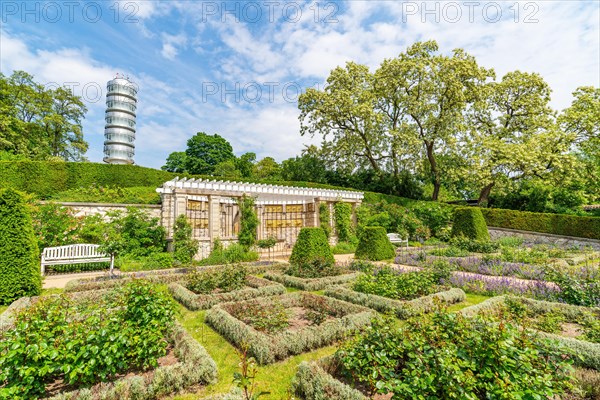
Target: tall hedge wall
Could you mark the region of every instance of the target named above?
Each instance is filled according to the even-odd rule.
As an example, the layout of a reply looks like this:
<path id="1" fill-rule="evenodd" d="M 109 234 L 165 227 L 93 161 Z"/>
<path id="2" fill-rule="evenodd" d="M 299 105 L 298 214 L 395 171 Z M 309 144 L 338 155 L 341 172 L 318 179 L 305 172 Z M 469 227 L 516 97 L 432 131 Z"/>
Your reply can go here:
<path id="1" fill-rule="evenodd" d="M 488 208 L 490 209 L 481 209 L 488 226 L 537 232 L 594 239 L 600 239 L 600 217 L 590 217 L 566 215 L 562 214 L 540 213 L 501 209 Z"/>
<path id="2" fill-rule="evenodd" d="M 38 295 L 41 290 L 41 277 L 37 241 L 34 234 L 31 218 L 24 195 L 11 189 L 0 190 L 0 305 L 8 304 L 21 297 Z"/>

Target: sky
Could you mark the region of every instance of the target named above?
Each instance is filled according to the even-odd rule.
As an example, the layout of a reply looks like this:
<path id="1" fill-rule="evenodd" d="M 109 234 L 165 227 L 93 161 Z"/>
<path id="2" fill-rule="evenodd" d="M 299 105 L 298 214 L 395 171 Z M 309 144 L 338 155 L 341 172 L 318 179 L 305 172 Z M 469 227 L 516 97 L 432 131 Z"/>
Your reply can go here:
<path id="1" fill-rule="evenodd" d="M 552 105 L 557 111 L 568 107 L 572 100 L 572 92 L 579 86 L 600 86 L 600 1 L 398 1 L 280 1 L 128 1 L 105 0 L 91 1 L 20 1 L 3 0 L 0 4 L 0 71 L 7 76 L 15 70 L 24 70 L 34 75 L 36 81 L 51 86 L 66 85 L 83 98 L 88 109 L 83 125 L 85 138 L 91 145 L 86 155 L 90 161 L 102 162 L 106 82 L 119 73 L 129 76 L 139 87 L 135 163 L 159 169 L 172 151 L 185 151 L 187 140 L 197 132 L 217 133 L 229 140 L 237 156 L 252 150 L 260 158 L 271 156 L 280 161 L 298 155 L 305 145 L 319 142 L 319 138 L 301 137 L 297 96 L 308 87 L 322 88 L 331 70 L 350 61 L 366 64 L 374 71 L 384 59 L 395 57 L 416 41 L 437 40 L 441 52 L 448 54 L 458 47 L 475 56 L 481 66 L 494 69 L 498 78 L 513 70 L 540 73 L 553 90 Z"/>

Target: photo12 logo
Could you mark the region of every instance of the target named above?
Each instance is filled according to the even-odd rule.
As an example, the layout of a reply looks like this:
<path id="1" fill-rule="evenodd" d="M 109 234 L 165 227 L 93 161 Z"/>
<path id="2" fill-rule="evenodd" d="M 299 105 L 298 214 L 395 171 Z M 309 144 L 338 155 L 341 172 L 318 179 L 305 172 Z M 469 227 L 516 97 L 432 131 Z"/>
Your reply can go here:
<path id="1" fill-rule="evenodd" d="M 56 23 L 63 22 L 73 23 L 77 21 L 84 21 L 90 23 L 96 23 L 102 20 L 118 23 L 139 23 L 137 16 L 141 8 L 137 2 L 132 2 L 122 1 L 118 2 L 80 1 L 15 1 L 5 0 L 0 3 L 0 20 L 4 23 L 10 22 L 33 23 Z"/>
<path id="2" fill-rule="evenodd" d="M 411 1 L 402 1 L 402 22 L 406 23 L 410 21 L 419 22 L 451 23 L 466 22 L 473 23 L 483 21 L 489 23 L 496 23 L 504 19 L 510 18 L 516 23 L 539 23 L 537 17 L 539 10 L 539 5 L 535 2 L 516 2 L 512 3 L 500 2 L 486 2 L 468 1 L 464 2 L 446 1 L 423 1 L 419 2 Z"/>
<path id="3" fill-rule="evenodd" d="M 214 102 L 215 101 L 225 103 L 257 103 L 262 102 L 275 103 L 278 97 L 289 103 L 296 103 L 299 97 L 307 87 L 319 89 L 319 84 L 315 83 L 311 86 L 301 85 L 296 82 L 265 82 L 261 83 L 253 81 L 244 83 L 238 82 L 229 83 L 221 82 L 208 81 L 202 82 L 201 89 L 202 103 Z"/>
<path id="4" fill-rule="evenodd" d="M 200 21 L 204 23 L 211 21 L 244 23 L 277 22 L 297 23 L 304 19 L 310 18 L 316 23 L 338 23 L 337 17 L 339 10 L 339 4 L 333 1 L 321 2 L 257 1 L 205 1 L 187 0 L 187 4 L 195 7 L 190 7 L 190 13 L 200 17 Z M 0 4 L 0 19 L 4 24 L 8 21 L 26 23 L 51 23 L 84 21 L 90 23 L 96 23 L 102 20 L 107 22 L 124 23 L 140 23 L 140 4 L 136 1 L 18 1 L 3 0 Z"/>

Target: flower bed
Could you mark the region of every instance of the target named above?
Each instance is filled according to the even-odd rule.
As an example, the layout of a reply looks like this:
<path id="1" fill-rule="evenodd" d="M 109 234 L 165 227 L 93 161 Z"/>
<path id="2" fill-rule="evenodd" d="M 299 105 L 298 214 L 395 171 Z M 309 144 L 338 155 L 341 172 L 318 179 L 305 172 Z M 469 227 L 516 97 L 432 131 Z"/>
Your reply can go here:
<path id="1" fill-rule="evenodd" d="M 163 283 L 167 284 L 180 281 L 184 279 L 185 274 L 195 270 L 202 271 L 221 268 L 222 264 L 217 266 L 196 267 L 149 271 L 126 273 L 122 273 L 112 277 L 106 276 L 73 280 L 68 282 L 65 287 L 65 292 L 72 292 L 103 289 L 119 286 L 134 279 L 144 279 L 156 283 Z M 272 270 L 281 270 L 288 265 L 284 263 L 258 262 L 260 263 L 242 263 L 250 274 L 257 274 Z"/>
<path id="2" fill-rule="evenodd" d="M 600 309 L 577 306 L 567 304 L 536 300 L 522 297 L 508 296 L 497 296 L 476 305 L 465 308 L 460 311 L 463 315 L 472 316 L 484 313 L 497 313 L 503 311 L 511 318 L 516 319 L 530 328 L 539 329 L 539 334 L 559 342 L 576 356 L 574 360 L 575 364 L 600 371 L 600 320 Z M 563 329 L 562 323 L 569 323 L 573 324 L 586 323 L 591 324 L 589 333 L 576 337 L 569 337 L 557 332 Z M 584 335 L 591 335 L 587 339 Z"/>
<path id="3" fill-rule="evenodd" d="M 249 353 L 261 364 L 269 364 L 294 354 L 298 354 L 325 346 L 345 336 L 348 332 L 368 325 L 374 315 L 373 311 L 363 307 L 328 297 L 319 296 L 308 293 L 298 292 L 273 297 L 237 302 L 218 304 L 206 312 L 206 322 L 233 344 L 240 346 L 244 343 L 249 346 Z M 269 334 L 258 330 L 259 326 L 246 323 L 234 316 L 237 311 L 249 308 L 262 310 L 266 317 L 261 323 L 270 325 L 274 329 L 273 322 L 276 318 L 275 312 L 280 313 L 295 308 L 301 308 L 309 312 L 323 315 L 324 319 L 310 326 L 301 326 L 296 330 L 284 329 L 278 333 Z M 284 322 L 278 319 L 279 323 Z"/>
<path id="4" fill-rule="evenodd" d="M 356 304 L 371 308 L 383 313 L 394 312 L 398 318 L 405 319 L 417 315 L 432 311 L 435 307 L 436 299 L 442 303 L 449 304 L 458 303 L 464 301 L 466 297 L 463 290 L 456 288 L 451 289 L 432 294 L 408 301 L 398 300 L 372 294 L 367 294 L 356 291 L 347 286 L 340 285 L 327 288 L 324 293 L 327 296 L 350 302 Z"/>
<path id="5" fill-rule="evenodd" d="M 332 276 L 328 276 L 319 278 L 303 278 L 276 272 L 265 272 L 264 278 L 280 283 L 288 287 L 292 287 L 307 291 L 312 291 L 324 289 L 327 286 L 340 284 L 348 282 L 358 277 L 360 273 L 350 273 Z"/>
<path id="6" fill-rule="evenodd" d="M 187 288 L 180 283 L 173 283 L 169 285 L 169 290 L 174 298 L 190 310 L 201 310 L 208 309 L 216 304 L 227 302 L 247 300 L 258 297 L 285 294 L 285 287 L 278 283 L 248 275 L 246 279 L 247 288 L 236 290 L 230 292 L 210 294 L 197 294 Z"/>
<path id="7" fill-rule="evenodd" d="M 456 257 L 450 257 L 434 256 L 428 255 L 424 257 L 414 253 L 412 254 L 403 254 L 396 257 L 395 263 L 398 264 L 422 267 L 437 261 L 445 261 L 455 268 L 460 271 L 477 273 L 485 275 L 506 276 L 513 276 L 525 279 L 543 280 L 545 277 L 545 271 L 543 267 L 531 264 L 508 262 L 486 257 L 478 256 Z"/>
<path id="8" fill-rule="evenodd" d="M 203 347 L 175 322 L 173 304 L 168 295 L 146 282 L 137 281 L 112 292 L 90 292 L 30 299 L 17 302 L 7 311 L 11 328 L 0 333 L 0 398 L 32 398 L 49 397 L 54 400 L 99 398 L 106 399 L 137 398 L 154 399 L 197 385 L 216 382 L 217 366 Z M 161 357 L 171 357 L 161 363 Z"/>

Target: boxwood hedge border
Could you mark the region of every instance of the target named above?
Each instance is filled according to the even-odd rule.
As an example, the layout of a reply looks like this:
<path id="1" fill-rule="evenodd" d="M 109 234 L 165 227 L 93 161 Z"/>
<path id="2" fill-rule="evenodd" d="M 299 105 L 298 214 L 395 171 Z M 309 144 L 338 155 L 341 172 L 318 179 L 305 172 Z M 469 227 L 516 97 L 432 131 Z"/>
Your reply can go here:
<path id="1" fill-rule="evenodd" d="M 249 275 L 246 278 L 246 283 L 249 288 L 242 289 L 224 293 L 210 294 L 197 294 L 187 288 L 181 283 L 171 283 L 168 288 L 174 299 L 178 301 L 188 309 L 193 311 L 198 310 L 205 310 L 210 308 L 216 304 L 237 301 L 241 301 L 259 297 L 285 294 L 286 290 L 284 286 L 278 283 L 268 280 Z"/>
<path id="2" fill-rule="evenodd" d="M 392 299 L 372 294 L 367 294 L 356 291 L 347 286 L 340 285 L 331 287 L 325 289 L 324 295 L 370 308 L 385 313 L 390 312 L 394 312 L 399 319 L 406 319 L 418 315 L 430 312 L 434 310 L 436 306 L 436 299 L 447 305 L 463 302 L 467 297 L 464 291 L 457 288 L 453 288 L 411 300 L 405 301 Z"/>
<path id="3" fill-rule="evenodd" d="M 359 272 L 355 272 L 332 276 L 317 278 L 302 278 L 278 272 L 265 272 L 264 278 L 280 283 L 287 287 L 291 287 L 307 291 L 312 291 L 321 290 L 329 286 L 342 284 L 348 282 L 357 278 L 360 274 Z"/>
<path id="4" fill-rule="evenodd" d="M 264 298 L 259 298 L 249 301 L 257 301 L 265 305 L 277 298 L 286 308 L 301 305 L 303 296 L 311 296 L 324 298 L 327 306 L 342 312 L 344 316 L 325 322 L 318 326 L 309 326 L 296 331 L 286 331 L 271 336 L 258 331 L 234 317 L 226 309 L 227 305 L 241 302 L 224 303 L 214 306 L 206 312 L 205 321 L 231 343 L 238 346 L 244 343 L 249 344 L 249 352 L 261 366 L 285 359 L 289 356 L 304 353 L 328 345 L 342 338 L 350 331 L 362 328 L 370 324 L 375 312 L 367 308 L 339 300 L 304 292 L 296 292 L 274 297 Z"/>
<path id="5" fill-rule="evenodd" d="M 369 400 L 359 391 L 342 382 L 334 377 L 327 371 L 325 366 L 330 364 L 334 358 L 332 355 L 313 362 L 309 362 L 305 361 L 299 364 L 292 383 L 292 388 L 297 395 L 307 400 L 327 400 L 331 399 L 342 400 Z"/>

